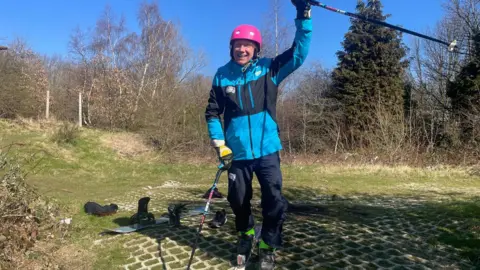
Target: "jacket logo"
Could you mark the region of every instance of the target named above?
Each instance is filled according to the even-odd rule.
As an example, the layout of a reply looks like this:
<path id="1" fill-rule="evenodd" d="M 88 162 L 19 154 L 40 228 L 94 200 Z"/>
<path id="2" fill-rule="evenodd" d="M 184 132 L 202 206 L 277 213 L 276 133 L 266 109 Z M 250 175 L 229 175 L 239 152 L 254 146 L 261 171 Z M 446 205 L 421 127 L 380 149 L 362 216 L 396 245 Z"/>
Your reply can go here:
<path id="1" fill-rule="evenodd" d="M 256 74 L 254 75 L 258 77 L 261 73 L 262 71 L 259 69 L 257 69 L 254 74 Z"/>
<path id="2" fill-rule="evenodd" d="M 233 86 L 227 86 L 226 89 L 226 93 L 230 95 L 231 94 L 235 94 L 235 87 Z"/>

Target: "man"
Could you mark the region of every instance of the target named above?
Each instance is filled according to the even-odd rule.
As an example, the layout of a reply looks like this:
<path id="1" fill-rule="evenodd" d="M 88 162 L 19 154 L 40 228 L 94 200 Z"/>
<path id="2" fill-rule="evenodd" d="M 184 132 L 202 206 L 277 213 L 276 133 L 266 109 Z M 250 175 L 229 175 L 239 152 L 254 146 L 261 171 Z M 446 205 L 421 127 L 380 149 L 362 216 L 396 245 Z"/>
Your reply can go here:
<path id="1" fill-rule="evenodd" d="M 230 61 L 218 69 L 214 77 L 205 113 L 211 142 L 228 173 L 228 200 L 236 218 L 235 223 L 239 236 L 237 246 L 237 265 L 241 268 L 250 254 L 252 245 L 254 230 L 254 220 L 251 212 L 252 184 L 253 172 L 257 176 L 261 189 L 261 203 L 263 220 L 260 247 L 260 261 L 261 269 L 274 269 L 275 261 L 275 249 L 282 247 L 282 228 L 288 203 L 281 193 L 282 185 L 279 152 L 282 148 L 276 118 L 276 106 L 278 86 L 285 78 L 302 65 L 308 53 L 311 37 L 310 5 L 304 0 L 291 0 L 297 11 L 295 22 L 296 28 L 295 38 L 291 48 L 274 58 L 260 58 L 262 43 L 261 33 L 252 25 L 240 25 L 232 31 L 230 42 Z M 220 119 L 221 114 L 225 119 L 223 128 Z"/>

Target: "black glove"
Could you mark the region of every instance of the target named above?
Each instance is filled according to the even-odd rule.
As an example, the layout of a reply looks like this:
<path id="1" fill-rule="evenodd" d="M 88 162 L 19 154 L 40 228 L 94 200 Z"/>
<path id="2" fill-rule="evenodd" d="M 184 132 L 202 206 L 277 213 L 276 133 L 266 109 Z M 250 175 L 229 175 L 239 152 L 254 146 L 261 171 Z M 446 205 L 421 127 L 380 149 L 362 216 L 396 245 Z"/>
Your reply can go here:
<path id="1" fill-rule="evenodd" d="M 297 19 L 307 19 L 311 17 L 310 15 L 311 7 L 310 2 L 309 4 L 308 0 L 291 0 L 292 4 L 296 7 L 297 13 Z"/>

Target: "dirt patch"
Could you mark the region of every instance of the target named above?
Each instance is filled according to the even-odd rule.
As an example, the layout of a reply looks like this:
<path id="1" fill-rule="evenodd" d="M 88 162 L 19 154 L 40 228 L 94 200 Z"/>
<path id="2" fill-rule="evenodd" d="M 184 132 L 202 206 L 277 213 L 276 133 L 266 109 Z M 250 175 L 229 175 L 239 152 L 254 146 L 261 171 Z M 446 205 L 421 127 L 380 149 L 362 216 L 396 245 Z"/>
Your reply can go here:
<path id="1" fill-rule="evenodd" d="M 26 253 L 26 258 L 19 263 L 16 269 L 36 270 L 39 269 L 73 269 L 86 270 L 93 269 L 93 262 L 94 254 L 91 252 L 74 245 L 64 243 L 60 244 L 56 244 L 49 242 L 37 242 L 33 248 Z"/>
<path id="2" fill-rule="evenodd" d="M 126 157 L 133 157 L 148 153 L 153 150 L 145 144 L 143 139 L 141 135 L 129 133 L 113 133 L 111 134 L 107 134 L 101 137 L 100 140 L 104 146 L 112 149 L 116 152 L 121 156 Z"/>
<path id="3" fill-rule="evenodd" d="M 73 245 L 68 245 L 62 247 L 56 251 L 54 257 L 56 262 L 61 268 L 68 269 L 92 269 L 93 265 L 93 260 L 94 256 L 93 252 L 85 250 Z"/>
<path id="4" fill-rule="evenodd" d="M 459 195 L 468 196 L 480 196 L 480 189 L 476 187 L 469 186 L 463 187 L 447 187 L 442 185 L 431 183 L 417 183 L 411 182 L 413 183 L 403 183 L 395 186 L 402 190 L 409 190 L 418 192 L 419 191 L 424 192 L 431 193 L 438 196 L 461 196 Z"/>
<path id="5" fill-rule="evenodd" d="M 160 187 L 160 188 L 165 187 L 180 187 L 183 185 L 179 182 L 175 181 L 165 181 Z"/>

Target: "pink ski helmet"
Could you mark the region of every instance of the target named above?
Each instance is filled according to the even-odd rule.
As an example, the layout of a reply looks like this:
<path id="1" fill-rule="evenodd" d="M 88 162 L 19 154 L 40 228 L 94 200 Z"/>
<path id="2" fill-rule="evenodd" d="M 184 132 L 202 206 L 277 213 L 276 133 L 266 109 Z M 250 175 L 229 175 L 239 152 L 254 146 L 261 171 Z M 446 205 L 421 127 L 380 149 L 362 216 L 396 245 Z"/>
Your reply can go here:
<path id="1" fill-rule="evenodd" d="M 239 39 L 244 39 L 252 41 L 257 44 L 257 49 L 258 47 L 257 55 L 260 51 L 262 46 L 262 39 L 260 31 L 254 26 L 246 24 L 242 24 L 242 25 L 237 26 L 233 31 L 231 35 L 230 42 L 230 50 L 231 48 L 232 49 L 233 41 Z M 231 50 L 231 54 L 232 54 L 232 50 Z"/>

